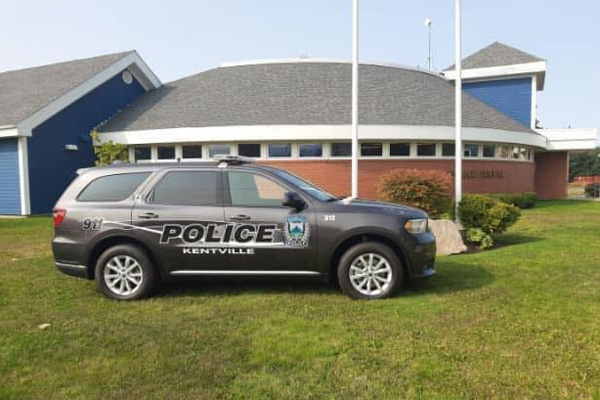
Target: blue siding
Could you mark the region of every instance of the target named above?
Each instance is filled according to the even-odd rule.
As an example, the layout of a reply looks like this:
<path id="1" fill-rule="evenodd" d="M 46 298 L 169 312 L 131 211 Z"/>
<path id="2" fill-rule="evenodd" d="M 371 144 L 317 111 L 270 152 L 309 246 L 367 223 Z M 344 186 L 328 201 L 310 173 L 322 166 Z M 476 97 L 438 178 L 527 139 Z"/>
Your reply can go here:
<path id="1" fill-rule="evenodd" d="M 531 102 L 532 78 L 520 78 L 514 79 L 464 83 L 463 88 L 466 92 L 514 119 L 526 126 L 531 127 Z"/>
<path id="2" fill-rule="evenodd" d="M 10 139 L 0 139 L 0 214 L 21 214 L 20 199 L 19 170 L 18 167 L 18 143 L 15 137 Z"/>
<path id="3" fill-rule="evenodd" d="M 38 214 L 49 213 L 60 195 L 76 175 L 76 169 L 93 166 L 95 159 L 92 142 L 89 134 L 91 130 L 129 104 L 144 92 L 144 88 L 136 81 L 128 85 L 123 82 L 121 74 L 117 75 L 46 121 L 41 125 L 35 128 L 28 144 L 28 150 L 31 214 Z M 65 144 L 77 144 L 79 151 L 65 151 Z"/>

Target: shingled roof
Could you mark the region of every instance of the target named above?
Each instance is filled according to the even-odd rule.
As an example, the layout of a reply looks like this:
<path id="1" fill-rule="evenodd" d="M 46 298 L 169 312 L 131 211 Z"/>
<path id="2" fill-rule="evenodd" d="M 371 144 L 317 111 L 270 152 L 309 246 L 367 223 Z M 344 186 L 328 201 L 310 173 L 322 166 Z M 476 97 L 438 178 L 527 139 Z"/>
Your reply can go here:
<path id="1" fill-rule="evenodd" d="M 132 52 L 123 52 L 84 59 L 71 61 L 18 70 L 4 72 L 0 73 L 0 126 L 10 126 L 15 125 L 72 89 L 76 87 Z"/>
<path id="2" fill-rule="evenodd" d="M 249 125 L 332 125 L 351 124 L 351 63 L 341 62 L 298 61 L 239 65 L 213 69 L 166 84 L 157 90 L 146 93 L 102 127 L 100 131 L 126 131 L 189 127 Z M 454 86 L 442 76 L 415 69 L 361 63 L 359 73 L 359 119 L 361 124 L 391 125 L 454 126 Z M 463 97 L 463 124 L 467 127 L 493 128 L 534 133 L 526 127 L 466 93 Z"/>
<path id="3" fill-rule="evenodd" d="M 500 66 L 529 63 L 533 62 L 544 61 L 543 59 L 499 42 L 495 42 L 463 59 L 462 64 L 462 69 L 469 69 L 493 67 Z M 443 71 L 448 71 L 456 69 L 454 64 Z"/>

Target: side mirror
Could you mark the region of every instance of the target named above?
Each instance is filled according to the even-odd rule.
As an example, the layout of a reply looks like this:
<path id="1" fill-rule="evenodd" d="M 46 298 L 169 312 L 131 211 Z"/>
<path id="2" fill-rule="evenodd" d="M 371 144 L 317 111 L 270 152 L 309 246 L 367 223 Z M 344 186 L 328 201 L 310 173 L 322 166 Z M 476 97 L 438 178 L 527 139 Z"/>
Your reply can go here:
<path id="1" fill-rule="evenodd" d="M 301 198 L 299 194 L 295 192 L 286 192 L 282 203 L 283 206 L 295 208 L 297 212 L 298 211 L 302 210 L 306 205 L 305 201 Z"/>

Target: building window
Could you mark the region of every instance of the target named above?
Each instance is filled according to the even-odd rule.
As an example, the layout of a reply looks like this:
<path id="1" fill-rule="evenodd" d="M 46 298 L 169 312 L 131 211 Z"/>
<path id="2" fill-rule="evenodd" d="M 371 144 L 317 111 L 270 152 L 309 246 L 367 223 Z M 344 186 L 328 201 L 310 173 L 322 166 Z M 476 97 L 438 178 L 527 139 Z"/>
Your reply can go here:
<path id="1" fill-rule="evenodd" d="M 299 157 L 322 157 L 322 144 L 318 143 L 301 143 L 303 144 L 299 144 Z"/>
<path id="2" fill-rule="evenodd" d="M 372 142 L 374 143 L 362 143 L 361 146 L 361 156 L 372 157 L 381 157 L 383 152 L 382 147 L 382 143 L 376 143 Z"/>
<path id="3" fill-rule="evenodd" d="M 246 144 L 238 144 L 238 155 L 248 157 L 260 158 L 261 154 L 261 145 L 256 143 L 250 143 Z"/>
<path id="4" fill-rule="evenodd" d="M 517 146 L 513 146 L 512 149 L 512 154 L 511 158 L 514 159 L 519 159 L 520 155 L 520 148 Z"/>
<path id="5" fill-rule="evenodd" d="M 417 156 L 422 157 L 432 157 L 436 155 L 436 144 L 434 143 L 421 143 L 417 144 Z"/>
<path id="6" fill-rule="evenodd" d="M 464 157 L 469 157 L 473 158 L 478 157 L 478 145 L 476 144 L 464 144 L 464 148 L 463 146 L 464 152 L 463 151 Z"/>
<path id="7" fill-rule="evenodd" d="M 182 148 L 182 158 L 185 159 L 201 159 L 202 157 L 202 145 L 183 145 Z"/>
<path id="8" fill-rule="evenodd" d="M 334 157 L 351 157 L 352 147 L 350 142 L 345 142 L 343 143 L 332 143 L 331 146 L 331 156 Z"/>
<path id="9" fill-rule="evenodd" d="M 410 156 L 410 143 L 390 143 L 390 156 L 399 156 L 406 157 Z"/>
<path id="10" fill-rule="evenodd" d="M 483 157 L 486 158 L 494 158 L 495 156 L 496 146 L 494 145 L 485 144 L 484 146 L 483 144 Z"/>
<path id="11" fill-rule="evenodd" d="M 226 155 L 230 154 L 230 145 L 228 144 L 210 144 L 209 147 L 209 158 L 214 158 L 219 155 Z"/>
<path id="12" fill-rule="evenodd" d="M 507 159 L 511 158 L 511 150 L 510 146 L 505 145 L 501 145 L 500 148 L 500 157 L 503 158 Z"/>
<path id="13" fill-rule="evenodd" d="M 442 156 L 447 157 L 453 157 L 455 156 L 455 152 L 456 146 L 454 143 L 443 143 L 442 146 Z"/>
<path id="14" fill-rule="evenodd" d="M 175 147 L 173 146 L 158 146 L 157 149 L 157 158 L 160 160 L 171 160 L 175 159 Z"/>
<path id="15" fill-rule="evenodd" d="M 281 143 L 275 144 L 273 143 L 268 145 L 268 153 L 269 157 L 274 158 L 278 158 L 291 157 L 291 144 L 287 143 Z"/>
<path id="16" fill-rule="evenodd" d="M 151 158 L 151 148 L 148 146 L 140 146 L 134 148 L 134 152 L 135 162 L 139 161 L 150 160 Z"/>
<path id="17" fill-rule="evenodd" d="M 525 160 L 530 160 L 531 158 L 531 152 L 529 149 L 525 148 L 520 148 L 520 159 Z"/>

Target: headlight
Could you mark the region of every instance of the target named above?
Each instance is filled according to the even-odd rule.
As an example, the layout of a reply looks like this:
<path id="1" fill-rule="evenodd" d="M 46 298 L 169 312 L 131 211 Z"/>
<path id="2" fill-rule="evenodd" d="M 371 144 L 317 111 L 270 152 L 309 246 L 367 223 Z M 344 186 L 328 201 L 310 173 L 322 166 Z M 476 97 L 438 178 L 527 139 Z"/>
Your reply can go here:
<path id="1" fill-rule="evenodd" d="M 415 235 L 416 234 L 422 234 L 426 232 L 427 231 L 428 223 L 428 219 L 424 218 L 425 219 L 412 219 L 407 221 L 404 226 L 408 233 Z"/>

